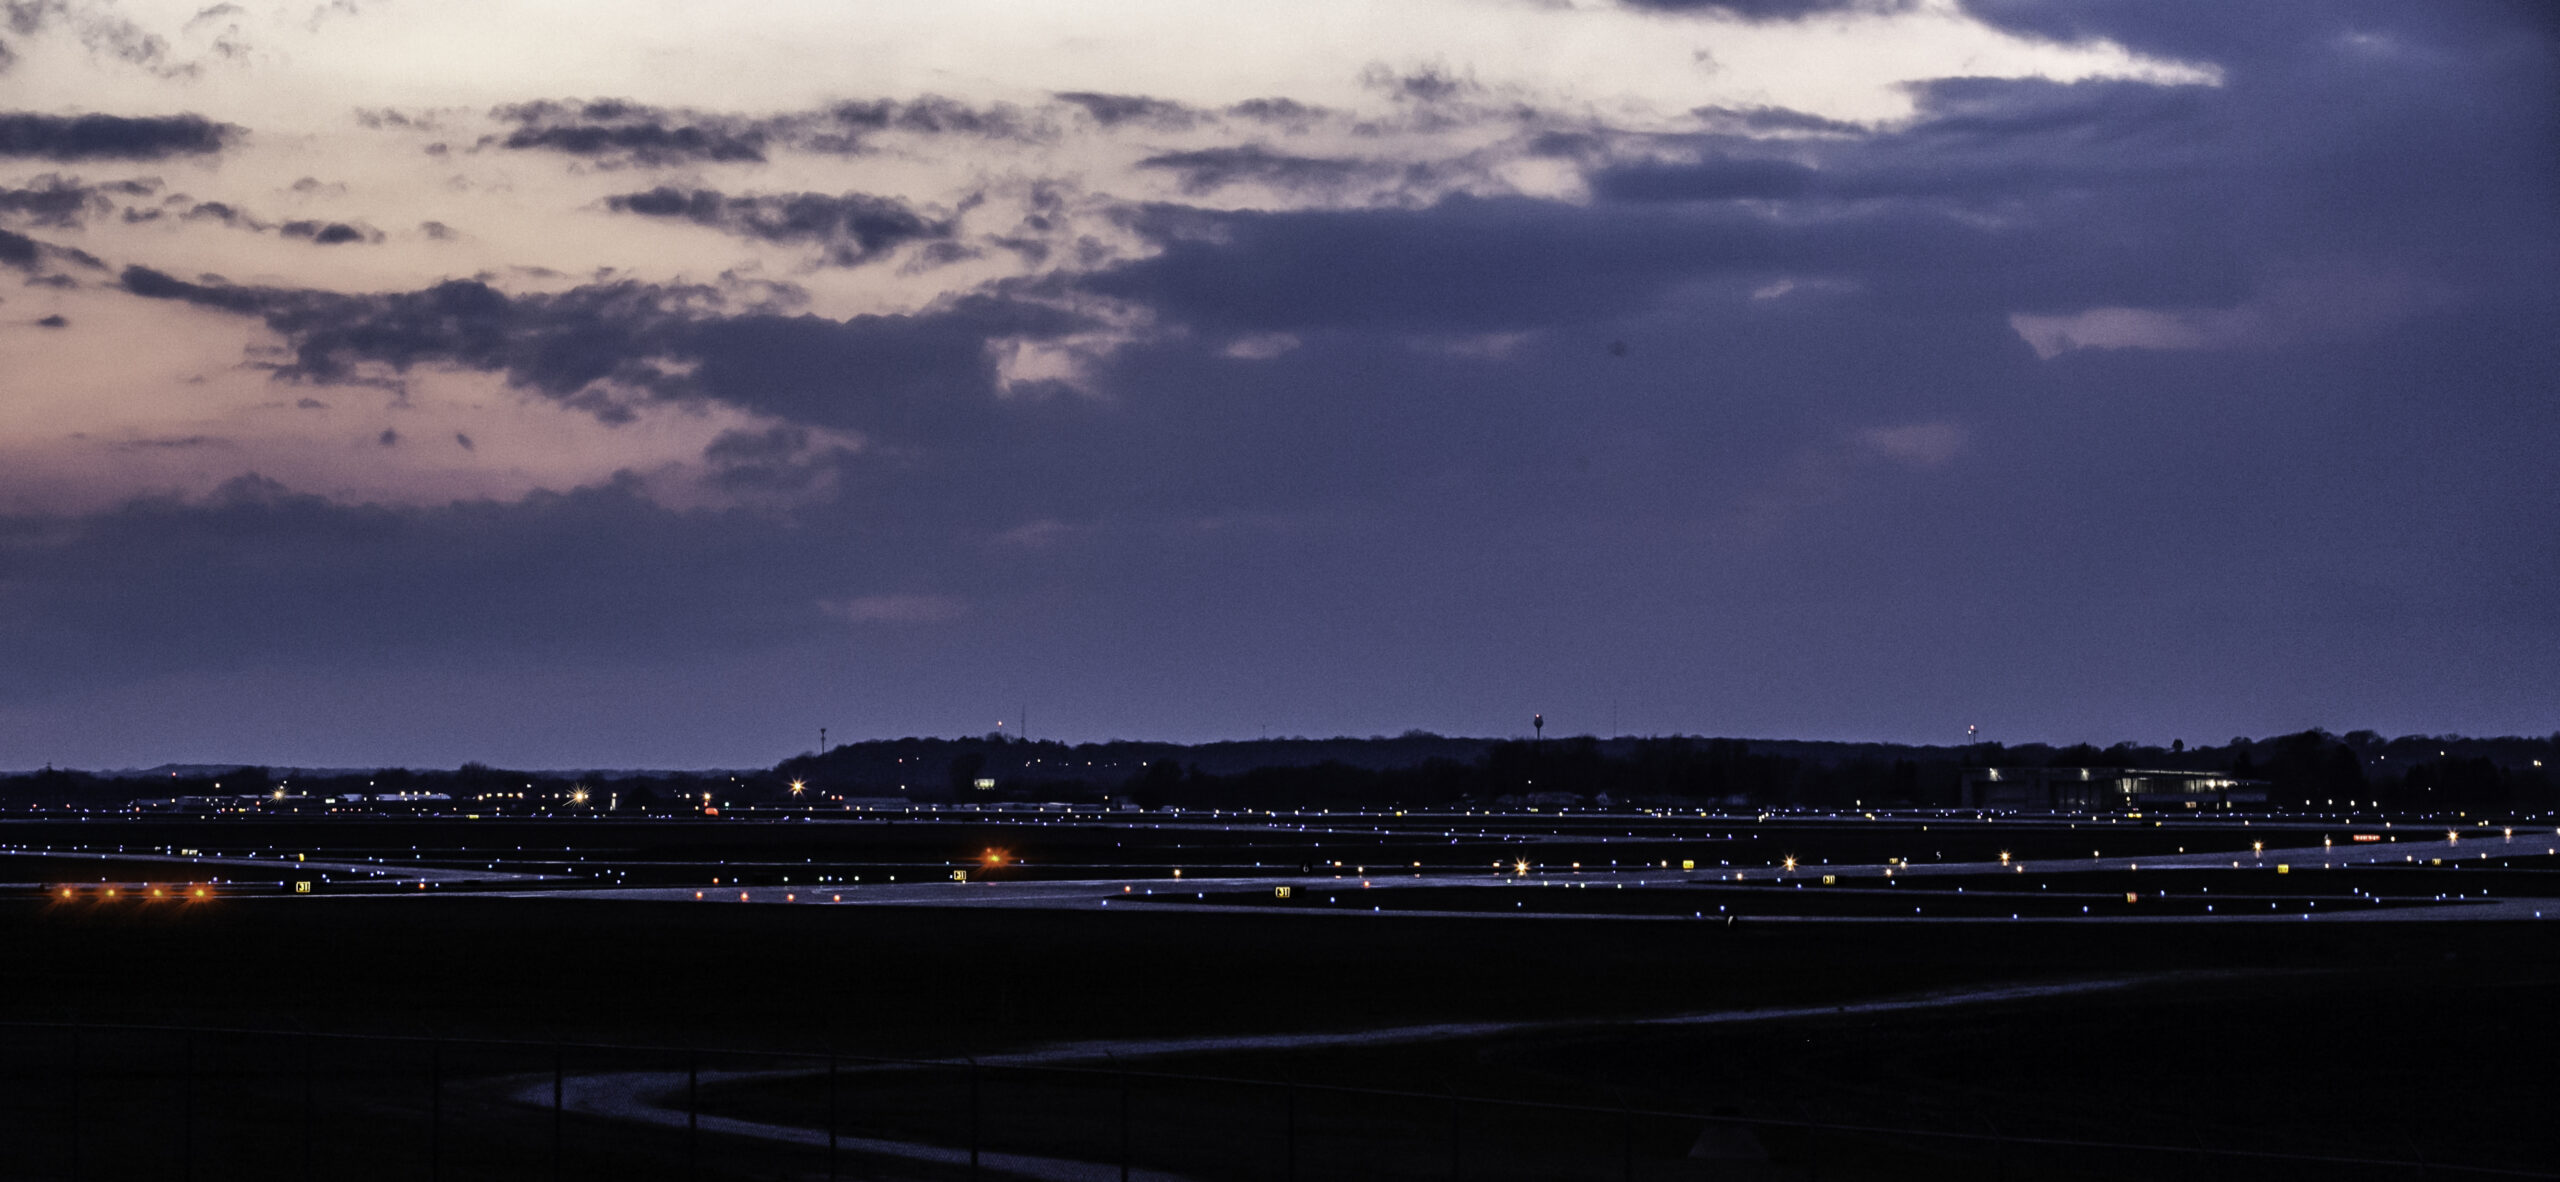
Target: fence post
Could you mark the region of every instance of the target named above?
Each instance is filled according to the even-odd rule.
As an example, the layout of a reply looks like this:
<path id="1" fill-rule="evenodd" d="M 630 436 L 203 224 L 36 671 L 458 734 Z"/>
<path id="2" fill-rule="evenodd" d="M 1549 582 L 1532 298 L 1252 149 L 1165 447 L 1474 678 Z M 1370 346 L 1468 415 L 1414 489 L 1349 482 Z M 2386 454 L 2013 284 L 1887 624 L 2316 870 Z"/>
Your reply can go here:
<path id="1" fill-rule="evenodd" d="M 698 1101 L 699 1081 L 699 1050 L 689 1052 L 687 1075 L 687 1178 L 699 1178 L 699 1105 Z"/>
<path id="2" fill-rule="evenodd" d="M 839 1177 L 839 1115 L 840 1077 L 838 1056 L 831 1051 L 827 1061 L 827 1110 L 826 1127 L 828 1143 L 827 1162 L 827 1177 L 830 1182 L 836 1182 Z"/>

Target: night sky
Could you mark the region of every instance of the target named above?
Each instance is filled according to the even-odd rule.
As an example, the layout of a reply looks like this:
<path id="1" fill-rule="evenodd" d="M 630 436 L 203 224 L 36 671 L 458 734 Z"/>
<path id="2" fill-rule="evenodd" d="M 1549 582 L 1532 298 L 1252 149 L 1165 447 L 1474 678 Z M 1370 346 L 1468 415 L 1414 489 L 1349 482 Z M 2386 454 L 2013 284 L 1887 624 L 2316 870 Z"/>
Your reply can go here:
<path id="1" fill-rule="evenodd" d="M 1066 740 L 1398 733 L 1657 733 L 1900 740 L 2208 741 L 2302 729 L 2544 734 L 2560 728 L 2560 83 L 2551 5 L 2458 1 L 1398 0 L 837 3 L 10 0 L 0 16 L 0 767 L 220 760 L 313 765 L 748 766 L 857 737 L 1015 730 Z"/>

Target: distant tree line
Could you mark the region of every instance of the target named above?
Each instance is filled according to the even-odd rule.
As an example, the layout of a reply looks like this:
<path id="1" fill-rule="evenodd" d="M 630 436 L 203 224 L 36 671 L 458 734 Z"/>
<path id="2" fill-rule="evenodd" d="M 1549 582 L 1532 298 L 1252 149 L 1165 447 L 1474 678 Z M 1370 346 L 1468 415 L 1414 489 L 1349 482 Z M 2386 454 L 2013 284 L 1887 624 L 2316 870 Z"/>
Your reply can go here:
<path id="1" fill-rule="evenodd" d="M 442 793 L 451 811 L 693 813 L 706 806 L 846 808 L 895 804 L 1047 802 L 1255 809 L 1619 803 L 1787 807 L 1956 806 L 1964 772 L 1981 767 L 2135 768 L 2219 772 L 2269 783 L 2270 804 L 2280 808 L 2364 808 L 2480 814 L 2560 810 L 2560 737 L 2469 738 L 2313 731 L 2206 746 L 1979 744 L 1942 746 L 1688 737 L 1474 740 L 1411 732 L 1395 737 L 1263 740 L 1206 744 L 1029 742 L 1007 736 L 879 740 L 845 744 L 753 772 L 590 773 L 518 772 L 469 763 L 455 769 L 314 773 L 255 767 L 117 776 L 53 769 L 0 777 L 0 808 L 117 808 L 150 798 L 286 796 L 273 806 L 308 813 L 333 798 Z"/>
<path id="2" fill-rule="evenodd" d="M 781 763 L 775 774 L 848 796 L 869 799 L 1112 802 L 1148 807 L 1256 808 L 1596 801 L 1817 807 L 1892 806 L 1952 807 L 1960 803 L 1963 772 L 1982 767 L 2106 767 L 2219 772 L 2269 783 L 2270 803 L 2287 808 L 2385 807 L 2402 810 L 2499 812 L 2559 809 L 2560 734 L 2536 738 L 2400 737 L 2313 730 L 2259 740 L 2242 737 L 2220 745 L 1914 745 L 1688 737 L 1521 740 L 1454 739 L 1412 732 L 1395 738 L 1268 741 L 1203 745 L 1027 742 L 1007 737 L 885 740 L 844 745 Z"/>
<path id="3" fill-rule="evenodd" d="M 702 773 L 586 774 L 513 771 L 472 761 L 452 770 L 390 768 L 370 771 L 309 773 L 257 766 L 114 775 L 51 768 L 0 777 L 0 809 L 59 808 L 117 810 L 141 803 L 186 800 L 241 803 L 263 799 L 265 810 L 306 815 L 324 812 L 335 802 L 343 810 L 395 811 L 425 809 L 466 812 L 599 811 L 611 808 L 627 813 L 698 812 L 707 793 L 715 802 L 750 803 L 775 795 L 762 773 Z"/>

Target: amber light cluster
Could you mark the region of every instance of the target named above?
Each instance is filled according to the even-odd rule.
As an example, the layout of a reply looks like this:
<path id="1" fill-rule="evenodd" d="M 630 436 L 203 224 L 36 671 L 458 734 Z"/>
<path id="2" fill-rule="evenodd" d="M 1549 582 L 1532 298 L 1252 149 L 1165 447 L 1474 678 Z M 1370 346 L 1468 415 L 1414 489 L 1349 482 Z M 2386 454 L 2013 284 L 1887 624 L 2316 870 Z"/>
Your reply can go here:
<path id="1" fill-rule="evenodd" d="M 187 902 L 203 901 L 212 898 L 211 888 L 201 884 L 152 885 L 136 888 L 113 886 L 79 887 L 66 885 L 54 888 L 50 893 L 56 901 L 69 901 L 86 898 L 104 901 L 139 899 L 147 902 L 175 900 Z"/>

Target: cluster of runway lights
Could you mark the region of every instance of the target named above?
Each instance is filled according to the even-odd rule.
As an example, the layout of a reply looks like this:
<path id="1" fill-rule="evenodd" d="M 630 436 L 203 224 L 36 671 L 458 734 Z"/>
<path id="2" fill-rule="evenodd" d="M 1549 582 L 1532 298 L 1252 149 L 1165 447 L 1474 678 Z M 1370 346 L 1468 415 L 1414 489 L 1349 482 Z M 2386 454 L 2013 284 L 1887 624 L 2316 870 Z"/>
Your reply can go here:
<path id="1" fill-rule="evenodd" d="M 98 887 L 84 893 L 89 896 L 102 899 L 133 898 L 164 899 L 169 898 L 173 890 L 177 892 L 177 897 L 184 899 L 202 900 L 210 897 L 210 891 L 203 886 L 190 885 L 183 887 L 146 887 L 138 889 L 111 887 Z M 1008 852 L 990 848 L 979 858 L 979 863 L 987 869 L 995 869 L 1007 864 L 1011 860 Z M 1516 876 L 1526 876 L 1532 872 L 1533 866 L 1527 859 L 1520 859 L 1507 868 Z M 1782 874 L 1791 874 L 1799 868 L 1799 861 L 1794 855 L 1788 855 L 1777 864 Z M 82 896 L 84 892 L 80 888 L 62 887 L 53 892 L 57 898 L 67 900 Z M 2000 864 L 2022 874 L 2025 869 L 2024 865 L 2013 865 L 2013 854 L 2003 850 L 1999 855 Z M 2251 855 L 2263 856 L 2264 842 L 2252 842 Z M 2458 830 L 2447 830 L 2446 837 L 2448 843 L 2457 842 L 2462 835 Z M 740 902 L 752 901 L 752 892 L 740 891 Z M 2512 839 L 2514 832 L 2511 827 L 2503 829 L 2500 835 Z M 797 892 L 786 892 L 786 901 L 797 902 Z M 2371 841 L 2375 838 L 2359 833 L 2355 838 L 2359 841 Z M 694 894 L 697 899 L 707 899 L 707 892 L 698 891 Z M 829 896 L 834 902 L 842 902 L 841 893 Z M 954 878 L 966 881 L 966 873 L 955 873 Z M 1578 873 L 1583 869 L 1579 862 L 1573 864 L 1572 869 Z M 2331 845 L 2331 839 L 2324 837 L 2322 844 L 2325 848 Z M 1692 869 L 1692 863 L 1683 862 L 1682 870 Z M 1889 868 L 1884 872 L 1889 879 L 1892 875 L 1893 870 Z M 2128 894 L 2127 902 L 2133 902 L 2137 896 Z M 1497 871 L 1505 868 L 1498 861 L 1495 865 Z M 2099 852 L 2092 850 L 2092 858 L 2100 857 Z M 422 889 L 427 888 L 427 883 L 421 882 L 417 885 Z M 1892 859 L 1893 864 L 1902 864 L 1902 859 Z M 1180 878 L 1180 870 L 1172 872 L 1175 878 Z M 1367 867 L 1360 867 L 1358 873 L 1365 874 Z M 2484 822 L 2483 829 L 2490 828 Z M 2480 856 L 2485 860 L 2485 853 Z"/>
<path id="2" fill-rule="evenodd" d="M 1524 859 L 1515 862 L 1509 868 L 1514 876 L 1526 876 L 1536 869 L 1533 864 Z M 2370 894 L 2359 887 L 2354 893 L 2373 903 L 2379 904 L 2385 901 L 2382 897 Z M 1275 890 L 1277 898 L 1286 899 L 1292 897 L 1293 887 L 1284 884 Z M 2136 892 L 2125 892 L 2124 899 L 2126 904 L 2136 904 L 2142 896 Z M 752 902 L 752 892 L 740 891 L 738 902 Z M 1135 884 L 1124 884 L 1121 891 L 1125 895 L 1136 893 Z M 1796 865 L 1796 859 L 1789 857 L 1784 862 L 1785 869 L 1792 871 Z M 785 902 L 797 902 L 797 892 L 785 892 Z M 2005 851 L 1999 856 L 2003 865 L 2011 864 L 2011 855 Z M 1365 890 L 1373 885 L 1367 877 L 1362 877 L 1359 886 Z M 707 891 L 695 891 L 694 898 L 701 901 L 707 898 Z M 831 901 L 838 903 L 844 902 L 841 893 L 830 895 Z M 1578 875 L 1583 871 L 1579 862 L 1572 864 L 1572 871 Z M 1720 915 L 1729 914 L 1728 907 L 1720 905 L 1718 909 Z M 1822 879 L 1827 886 L 1834 881 L 1832 876 L 1827 875 Z M 1171 872 L 1173 878 L 1180 879 L 1181 871 L 1177 868 Z M 2091 908 L 2085 905 L 2080 908 L 2082 914 L 2090 914 Z M 2204 909 L 2209 914 L 2217 908 L 2209 903 Z M 955 881 L 966 881 L 965 875 L 954 874 Z M 2543 911 L 2536 910 L 2533 916 L 2538 919 L 2543 918 Z M 2012 867 L 2022 874 L 2026 868 L 2022 865 Z M 1356 872 L 1365 876 L 1367 868 L 1359 867 Z M 2277 873 L 2284 873 L 2289 867 L 2278 866 Z M 1693 918 L 1704 918 L 1703 911 L 1694 913 Z M 2306 908 L 2317 906 L 2316 901 L 2306 902 Z M 1495 865 L 1497 872 L 1505 868 L 1498 861 Z M 1329 894 L 1327 898 L 1328 903 L 1339 901 Z M 1923 914 L 1922 908 L 1914 907 L 1914 914 Z M 2308 920 L 2313 917 L 2306 912 L 2300 918 Z M 2020 914 L 2011 914 L 2011 920 L 2022 918 Z M 1151 896 L 1156 893 L 1150 887 L 1145 893 Z M 2166 898 L 2168 891 L 2159 892 L 2159 897 Z M 1683 869 L 1691 869 L 1691 863 L 1684 863 Z M 1100 902 L 1106 908 L 1110 902 L 1106 899 Z M 1383 909 L 1374 905 L 1371 910 L 1375 912 Z M 1617 883 L 1618 889 L 1624 889 L 1625 883 Z M 1964 893 L 1964 887 L 1957 887 L 1957 893 Z M 1794 884 L 1800 890 L 1804 884 L 1799 882 Z M 2446 897 L 2439 893 L 2435 898 L 2442 900 Z M 2276 908 L 2278 904 L 2270 902 L 2270 909 Z M 1641 886 L 1648 885 L 1640 880 L 1636 885 Z M 1205 892 L 1197 897 L 1205 899 Z M 2560 853 L 2560 848 L 2549 852 Z M 1737 874 L 1736 879 L 1742 879 L 1743 875 Z M 1515 903 L 1515 907 L 1525 906 L 1520 903 Z M 2204 888 L 2206 893 L 2210 894 L 2210 888 Z M 1337 862 L 1333 866 L 1339 867 L 1341 863 Z M 990 865 L 999 863 L 991 860 Z M 1421 866 L 1417 861 L 1414 866 Z M 1336 875 L 1339 880 L 1343 875 Z"/>
<path id="3" fill-rule="evenodd" d="M 988 847 L 977 860 L 977 864 L 987 870 L 994 870 L 1015 862 L 1010 851 Z M 752 892 L 741 890 L 737 901 L 752 902 Z M 785 891 L 785 902 L 797 902 L 797 892 Z M 842 893 L 830 893 L 830 902 L 843 903 Z M 965 871 L 953 874 L 953 881 L 967 882 Z M 695 900 L 705 900 L 708 892 L 697 890 L 694 894 Z M 1174 876 L 1180 877 L 1177 869 Z M 896 881 L 893 875 L 890 882 Z"/>
<path id="4" fill-rule="evenodd" d="M 211 889 L 198 883 L 182 886 L 148 886 L 137 888 L 106 886 L 85 889 L 69 886 L 57 887 L 52 893 L 53 898 L 64 901 L 89 898 L 107 901 L 123 899 L 200 901 L 212 898 Z"/>

